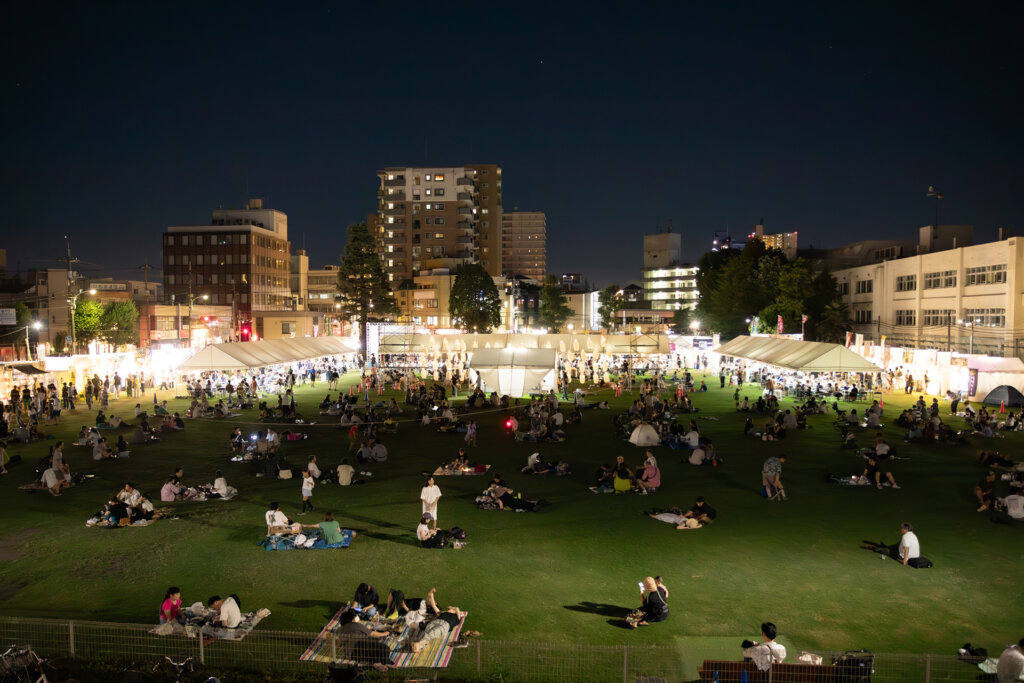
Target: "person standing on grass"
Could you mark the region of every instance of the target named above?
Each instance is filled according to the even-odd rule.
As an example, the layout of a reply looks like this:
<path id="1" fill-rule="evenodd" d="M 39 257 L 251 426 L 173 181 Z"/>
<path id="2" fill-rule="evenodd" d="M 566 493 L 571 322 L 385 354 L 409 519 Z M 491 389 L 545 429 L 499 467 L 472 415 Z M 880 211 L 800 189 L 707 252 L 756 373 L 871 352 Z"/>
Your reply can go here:
<path id="1" fill-rule="evenodd" d="M 465 441 L 466 445 L 475 447 L 477 444 L 477 425 L 474 420 L 470 420 L 466 430 Z"/>
<path id="2" fill-rule="evenodd" d="M 783 663 L 787 653 L 784 646 L 775 642 L 777 631 L 776 626 L 770 622 L 761 623 L 761 633 L 763 642 L 757 644 L 747 639 L 742 642 L 744 660 L 752 660 L 759 671 L 768 671 L 773 663 Z"/>
<path id="3" fill-rule="evenodd" d="M 421 491 L 421 495 L 422 511 L 424 514 L 429 513 L 432 520 L 432 528 L 436 530 L 437 522 L 437 508 L 439 499 L 442 495 L 432 476 L 429 476 L 426 481 Z"/>
<path id="4" fill-rule="evenodd" d="M 776 495 L 780 496 L 782 500 L 786 500 L 786 495 L 781 480 L 782 466 L 787 457 L 784 453 L 777 457 L 770 457 L 764 462 L 762 470 L 762 484 L 765 488 L 768 497 L 773 497 L 773 488 Z"/>
<path id="5" fill-rule="evenodd" d="M 314 507 L 311 501 L 315 481 L 308 470 L 303 470 L 302 475 L 302 485 L 301 492 L 303 505 L 301 514 L 305 514 L 307 510 L 313 511 Z"/>

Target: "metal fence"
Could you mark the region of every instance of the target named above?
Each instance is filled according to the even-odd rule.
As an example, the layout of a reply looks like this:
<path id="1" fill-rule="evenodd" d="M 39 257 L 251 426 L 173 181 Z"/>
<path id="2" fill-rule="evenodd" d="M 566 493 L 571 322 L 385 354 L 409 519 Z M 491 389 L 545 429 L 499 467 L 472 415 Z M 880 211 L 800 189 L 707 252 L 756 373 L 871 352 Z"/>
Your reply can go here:
<path id="1" fill-rule="evenodd" d="M 167 656 L 180 661 L 188 657 L 206 666 L 217 668 L 323 674 L 327 665 L 298 661 L 318 633 L 253 630 L 242 642 L 216 641 L 205 647 L 201 639 L 180 635 L 160 636 L 150 633 L 153 625 L 0 617 L 0 646 L 28 645 L 44 657 L 94 659 L 130 663 L 154 663 Z M 454 650 L 448 669 L 437 671 L 396 670 L 388 674 L 374 675 L 377 680 L 403 681 L 420 676 L 455 681 L 485 680 L 506 683 L 584 683 L 677 683 L 696 680 L 703 656 L 670 646 L 612 646 L 473 640 L 467 648 Z M 955 655 L 874 654 L 870 681 L 881 683 L 912 681 L 977 681 L 982 673 L 977 666 L 959 660 Z M 799 680 L 841 680 L 828 674 L 803 676 Z M 818 651 L 827 665 L 840 653 Z M 790 652 L 786 662 L 796 662 L 800 652 Z M 783 683 L 782 676 L 773 679 Z"/>

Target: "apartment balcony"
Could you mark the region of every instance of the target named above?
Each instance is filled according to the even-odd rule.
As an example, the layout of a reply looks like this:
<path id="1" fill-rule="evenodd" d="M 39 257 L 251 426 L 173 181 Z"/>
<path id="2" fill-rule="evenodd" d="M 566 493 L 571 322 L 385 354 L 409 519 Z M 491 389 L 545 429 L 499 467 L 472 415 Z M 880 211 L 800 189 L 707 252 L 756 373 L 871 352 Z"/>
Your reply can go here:
<path id="1" fill-rule="evenodd" d="M 397 177 L 393 179 L 384 179 L 384 187 L 405 187 L 405 181 L 404 177 Z"/>
<path id="2" fill-rule="evenodd" d="M 393 258 L 402 257 L 404 258 L 406 256 L 406 252 L 404 248 L 396 248 L 391 252 L 387 252 L 388 256 Z"/>
<path id="3" fill-rule="evenodd" d="M 385 201 L 406 201 L 406 195 L 404 189 L 400 191 L 395 191 L 387 193 L 384 197 Z"/>
<path id="4" fill-rule="evenodd" d="M 456 238 L 455 242 L 458 244 L 470 244 L 476 247 L 476 241 L 473 237 L 467 236 L 461 236 Z"/>
<path id="5" fill-rule="evenodd" d="M 475 187 L 475 183 L 473 179 L 469 177 L 464 176 L 456 179 L 456 186 L 466 186 Z"/>
<path id="6" fill-rule="evenodd" d="M 384 228 L 404 228 L 406 225 L 406 221 L 404 217 L 400 218 L 396 218 L 392 223 L 385 222 Z"/>
<path id="7" fill-rule="evenodd" d="M 457 200 L 462 201 L 473 201 L 474 198 L 472 194 L 468 192 L 458 192 L 456 196 Z"/>
<path id="8" fill-rule="evenodd" d="M 469 259 L 474 258 L 474 253 L 470 251 L 465 250 L 461 250 L 450 256 L 455 258 L 462 259 Z"/>
<path id="9" fill-rule="evenodd" d="M 461 216 L 465 215 L 466 216 L 473 216 L 473 210 L 468 207 L 460 207 L 458 210 L 458 214 Z"/>
<path id="10" fill-rule="evenodd" d="M 393 233 L 391 237 L 385 236 L 383 239 L 384 244 L 397 245 L 402 244 L 403 246 L 406 242 L 406 238 L 405 233 Z"/>
<path id="11" fill-rule="evenodd" d="M 404 205 L 400 204 L 395 204 L 393 208 L 388 208 L 386 203 L 382 211 L 385 216 L 405 216 L 405 209 Z"/>

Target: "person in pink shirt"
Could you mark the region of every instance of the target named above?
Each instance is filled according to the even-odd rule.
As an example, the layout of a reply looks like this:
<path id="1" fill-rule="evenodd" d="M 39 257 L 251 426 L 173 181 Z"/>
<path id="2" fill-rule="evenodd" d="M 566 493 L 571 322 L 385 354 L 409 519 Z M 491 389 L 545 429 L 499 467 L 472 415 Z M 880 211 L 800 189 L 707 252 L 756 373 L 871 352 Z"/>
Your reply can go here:
<path id="1" fill-rule="evenodd" d="M 181 611 L 182 602 L 180 588 L 173 586 L 168 588 L 160 609 L 159 624 L 172 623 L 185 624 L 185 618 Z"/>
<path id="2" fill-rule="evenodd" d="M 648 450 L 644 468 L 637 474 L 636 483 L 639 494 L 648 494 L 654 492 L 661 484 L 661 474 L 656 461 L 655 457 L 652 452 Z"/>

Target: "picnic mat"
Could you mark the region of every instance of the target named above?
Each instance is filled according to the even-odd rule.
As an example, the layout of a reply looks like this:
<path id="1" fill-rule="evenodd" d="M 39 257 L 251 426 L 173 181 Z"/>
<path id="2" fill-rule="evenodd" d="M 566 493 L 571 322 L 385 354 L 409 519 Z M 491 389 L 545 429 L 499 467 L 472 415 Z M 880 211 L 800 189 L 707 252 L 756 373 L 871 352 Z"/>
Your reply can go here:
<path id="1" fill-rule="evenodd" d="M 255 627 L 264 618 L 272 613 L 267 609 L 263 608 L 255 612 L 244 613 L 239 626 L 233 629 L 204 626 L 200 627 L 191 623 L 183 627 L 176 623 L 167 623 L 151 629 L 149 633 L 157 635 L 184 635 L 192 639 L 200 634 L 211 636 L 219 640 L 242 641 Z M 185 614 L 191 614 L 190 610 L 185 610 Z"/>
<path id="2" fill-rule="evenodd" d="M 418 624 L 412 626 L 406 625 L 401 635 L 397 637 L 389 636 L 385 640 L 390 649 L 389 659 L 396 668 L 447 668 L 453 650 L 448 644 L 458 638 L 469 612 L 462 612 L 459 623 L 450 631 L 446 639 L 437 641 L 417 653 L 402 651 L 402 645 L 412 628 L 418 628 Z M 300 661 L 329 663 L 333 661 L 331 654 L 331 644 L 328 637 L 338 629 L 341 614 L 349 608 L 344 605 L 328 623 L 313 642 L 300 657 Z"/>
<path id="3" fill-rule="evenodd" d="M 306 538 L 316 538 L 312 546 L 301 545 L 297 546 L 294 541 L 296 536 L 290 535 L 283 536 L 279 535 L 269 536 L 258 543 L 267 551 L 305 549 L 328 549 L 345 548 L 349 547 L 356 534 L 352 529 L 342 529 L 341 533 L 343 537 L 341 541 L 335 544 L 326 544 L 323 539 L 314 533 L 306 534 Z"/>
<path id="4" fill-rule="evenodd" d="M 477 476 L 482 475 L 491 469 L 491 465 L 485 465 L 483 470 L 478 471 L 474 468 L 472 471 L 456 470 L 450 470 L 439 466 L 432 474 L 432 476 Z"/>

